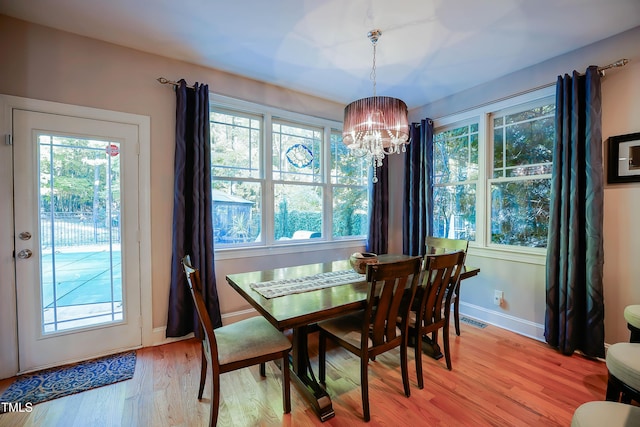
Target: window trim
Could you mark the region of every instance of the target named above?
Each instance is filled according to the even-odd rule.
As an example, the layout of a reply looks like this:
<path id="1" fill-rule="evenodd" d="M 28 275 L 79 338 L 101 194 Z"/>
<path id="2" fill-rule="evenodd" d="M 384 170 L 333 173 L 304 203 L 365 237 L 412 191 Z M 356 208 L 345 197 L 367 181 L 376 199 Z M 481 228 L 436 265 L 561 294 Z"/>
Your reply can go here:
<path id="1" fill-rule="evenodd" d="M 265 209 L 266 203 L 272 203 L 274 195 L 273 183 L 285 183 L 289 181 L 274 180 L 271 159 L 273 154 L 271 141 L 272 125 L 274 121 L 309 128 L 315 128 L 323 130 L 323 148 L 322 152 L 323 170 L 323 183 L 306 183 L 310 185 L 319 185 L 326 189 L 345 186 L 332 183 L 331 176 L 331 132 L 342 132 L 343 123 L 333 120 L 294 112 L 266 105 L 234 98 L 210 92 L 210 109 L 223 110 L 230 113 L 239 112 L 261 118 L 263 127 L 261 136 L 263 142 L 260 161 L 262 166 L 263 174 L 257 179 L 242 178 L 246 181 L 261 181 L 266 182 L 262 197 L 263 205 L 262 225 L 265 235 L 263 243 L 258 245 L 247 245 L 215 248 L 217 259 L 230 259 L 268 255 L 275 255 L 324 250 L 333 250 L 365 245 L 366 238 L 349 236 L 337 238 L 332 237 L 332 212 L 333 200 L 330 191 L 323 191 L 323 226 L 322 233 L 324 237 L 320 239 L 288 240 L 278 241 L 273 240 L 273 232 L 274 212 L 273 208 Z"/>
<path id="2" fill-rule="evenodd" d="M 498 113 L 515 109 L 525 108 L 530 105 L 555 95 L 555 84 L 550 86 L 490 102 L 460 112 L 434 119 L 434 132 L 449 129 L 458 125 L 467 125 L 474 120 L 478 121 L 478 182 L 476 190 L 476 241 L 469 241 L 469 254 L 485 258 L 491 258 L 542 265 L 546 264 L 546 248 L 534 248 L 490 243 L 490 219 L 491 195 L 489 190 L 493 165 L 493 159 L 490 155 L 493 149 L 491 117 Z"/>

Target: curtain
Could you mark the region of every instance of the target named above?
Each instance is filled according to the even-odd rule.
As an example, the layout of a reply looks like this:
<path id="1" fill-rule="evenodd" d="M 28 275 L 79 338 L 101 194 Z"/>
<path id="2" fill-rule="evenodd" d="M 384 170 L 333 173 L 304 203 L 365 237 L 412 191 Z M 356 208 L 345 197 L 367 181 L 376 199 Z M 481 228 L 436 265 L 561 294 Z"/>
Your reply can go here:
<path id="1" fill-rule="evenodd" d="M 559 76 L 556 88 L 556 136 L 554 144 L 549 228 L 547 251 L 545 336 L 547 342 L 564 354 L 571 355 L 576 349 L 591 357 L 604 357 L 604 309 L 602 276 L 603 272 L 603 172 L 601 145 L 601 102 L 600 77 L 596 66 L 590 66 L 584 76 L 574 71 L 572 76 Z"/>
<path id="2" fill-rule="evenodd" d="M 386 254 L 388 251 L 388 231 L 389 209 L 388 184 L 389 184 L 388 157 L 377 170 L 378 183 L 372 183 L 369 179 L 369 198 L 370 202 L 369 211 L 369 233 L 366 248 L 367 252 L 372 252 L 378 254 Z"/>
<path id="3" fill-rule="evenodd" d="M 200 327 L 181 262 L 184 255 L 190 255 L 193 266 L 199 270 L 202 284 L 202 292 L 213 326 L 218 327 L 222 325 L 215 279 L 212 212 L 209 103 L 208 85 L 195 84 L 193 88 L 187 87 L 185 80 L 180 80 L 176 89 L 176 133 L 173 226 L 171 277 L 166 337 L 181 337 L 193 331 L 200 336 Z"/>
<path id="4" fill-rule="evenodd" d="M 418 123 L 413 123 L 410 127 L 410 139 L 405 156 L 405 187 L 403 203 L 403 253 L 412 256 L 425 254 L 426 237 L 432 233 L 433 227 L 432 205 L 433 201 L 433 121 L 427 118 Z"/>

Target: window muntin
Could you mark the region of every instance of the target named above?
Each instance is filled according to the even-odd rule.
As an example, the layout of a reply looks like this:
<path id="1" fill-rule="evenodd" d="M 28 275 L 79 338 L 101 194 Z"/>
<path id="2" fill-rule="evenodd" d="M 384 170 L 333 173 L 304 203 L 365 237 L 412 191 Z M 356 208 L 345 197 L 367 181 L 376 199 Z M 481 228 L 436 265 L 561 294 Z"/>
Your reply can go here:
<path id="1" fill-rule="evenodd" d="M 216 176 L 238 178 L 244 177 L 261 178 L 261 145 L 263 121 L 263 117 L 224 110 L 219 110 L 210 112 L 210 135 L 212 143 L 211 149 L 212 175 Z"/>
<path id="2" fill-rule="evenodd" d="M 478 159 L 479 151 L 479 144 L 478 121 L 438 131 L 434 136 L 434 167 L 433 216 L 433 236 L 472 240 L 476 240 L 476 188 L 478 179 L 479 165 Z"/>
<path id="3" fill-rule="evenodd" d="M 342 141 L 338 123 L 235 100 L 228 99 L 218 104 L 214 95 L 211 108 L 212 175 L 214 230 L 216 249 L 288 244 L 297 241 L 364 239 L 368 231 L 368 163 L 361 159 L 350 156 Z"/>

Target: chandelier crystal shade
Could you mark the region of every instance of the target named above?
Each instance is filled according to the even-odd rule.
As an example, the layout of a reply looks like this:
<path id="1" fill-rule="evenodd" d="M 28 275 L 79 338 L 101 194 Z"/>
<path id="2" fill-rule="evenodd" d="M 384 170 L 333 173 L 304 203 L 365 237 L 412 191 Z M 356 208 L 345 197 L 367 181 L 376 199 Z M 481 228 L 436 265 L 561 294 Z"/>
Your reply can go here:
<path id="1" fill-rule="evenodd" d="M 392 97 L 376 96 L 376 67 L 375 58 L 377 41 L 381 34 L 381 30 L 373 30 L 367 34 L 373 45 L 373 67 L 371 75 L 373 82 L 373 96 L 357 100 L 346 106 L 344 112 L 343 135 L 343 143 L 349 148 L 352 155 L 359 157 L 368 156 L 373 166 L 373 183 L 378 182 L 376 168 L 382 166 L 384 157 L 390 154 L 405 152 L 409 137 L 409 130 L 406 105 L 402 100 Z"/>

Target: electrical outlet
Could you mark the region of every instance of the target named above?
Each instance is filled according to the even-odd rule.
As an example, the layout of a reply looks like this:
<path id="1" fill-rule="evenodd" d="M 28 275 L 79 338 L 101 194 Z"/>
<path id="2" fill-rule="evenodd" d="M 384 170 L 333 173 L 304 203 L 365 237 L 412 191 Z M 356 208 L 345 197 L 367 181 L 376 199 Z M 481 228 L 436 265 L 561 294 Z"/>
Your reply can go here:
<path id="1" fill-rule="evenodd" d="M 494 305 L 498 305 L 498 306 L 502 305 L 504 295 L 503 291 L 499 290 L 495 290 L 494 293 Z"/>

